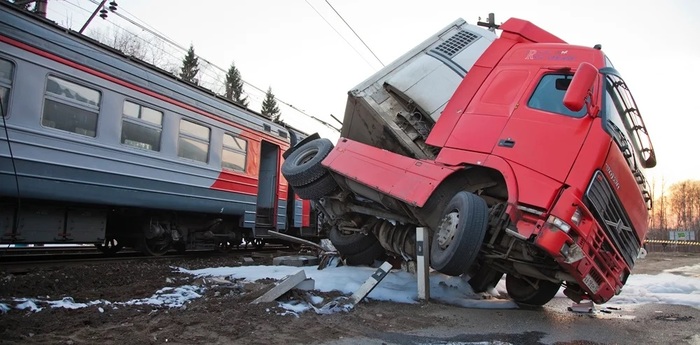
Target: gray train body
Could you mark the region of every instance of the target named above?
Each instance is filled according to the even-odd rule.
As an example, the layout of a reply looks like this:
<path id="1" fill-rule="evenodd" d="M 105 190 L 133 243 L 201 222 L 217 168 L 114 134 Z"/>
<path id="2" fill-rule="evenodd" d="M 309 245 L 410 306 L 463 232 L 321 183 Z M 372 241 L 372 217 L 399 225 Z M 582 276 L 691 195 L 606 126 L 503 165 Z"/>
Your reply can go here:
<path id="1" fill-rule="evenodd" d="M 269 229 L 307 236 L 316 235 L 315 228 L 308 220 L 312 211 L 297 199 L 279 172 L 283 151 L 305 137 L 304 133 L 281 124 L 277 124 L 195 85 L 180 81 L 173 76 L 47 21 L 2 4 L 0 8 L 0 93 L 4 115 L 0 130 L 0 226 L 2 243 L 99 243 L 116 238 L 123 244 L 137 246 L 146 239 L 169 237 L 165 242 L 188 248 L 200 243 L 232 243 L 244 237 L 264 237 Z"/>

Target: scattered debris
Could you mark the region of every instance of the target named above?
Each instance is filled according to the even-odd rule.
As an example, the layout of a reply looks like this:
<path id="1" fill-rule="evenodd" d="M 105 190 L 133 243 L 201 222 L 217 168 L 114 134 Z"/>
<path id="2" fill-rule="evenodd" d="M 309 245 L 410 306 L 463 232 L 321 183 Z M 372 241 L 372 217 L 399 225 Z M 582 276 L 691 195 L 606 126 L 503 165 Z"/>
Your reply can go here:
<path id="1" fill-rule="evenodd" d="M 273 265 L 277 265 L 292 266 L 297 267 L 318 265 L 319 261 L 318 257 L 314 256 L 306 255 L 294 255 L 290 256 L 282 256 L 273 258 Z"/>
<path id="2" fill-rule="evenodd" d="M 301 270 L 293 275 L 289 276 L 281 281 L 275 286 L 270 290 L 250 303 L 255 304 L 267 302 L 271 302 L 281 296 L 288 291 L 295 287 L 300 283 L 306 279 L 305 271 Z"/>
<path id="3" fill-rule="evenodd" d="M 249 265 L 253 265 L 254 263 L 254 261 L 252 257 L 243 257 L 243 262 L 242 264 L 246 266 Z"/>
<path id="4" fill-rule="evenodd" d="M 571 307 L 568 308 L 569 311 L 579 313 L 592 313 L 595 311 L 595 307 L 592 301 L 583 301 L 579 303 L 573 303 Z"/>
<path id="5" fill-rule="evenodd" d="M 311 291 L 315 289 L 315 283 L 314 279 L 310 278 L 307 278 L 295 286 L 296 289 L 298 289 L 306 291 Z"/>

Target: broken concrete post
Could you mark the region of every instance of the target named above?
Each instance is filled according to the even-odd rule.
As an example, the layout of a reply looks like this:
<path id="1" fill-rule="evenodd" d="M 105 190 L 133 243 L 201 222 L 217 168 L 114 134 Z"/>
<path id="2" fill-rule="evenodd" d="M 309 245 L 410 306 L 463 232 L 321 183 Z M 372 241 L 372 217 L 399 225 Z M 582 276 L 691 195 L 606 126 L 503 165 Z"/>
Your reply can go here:
<path id="1" fill-rule="evenodd" d="M 370 276 L 360 288 L 351 296 L 351 300 L 354 306 L 358 303 L 373 290 L 376 285 L 386 276 L 393 266 L 388 262 L 384 262 L 375 272 L 372 276 Z"/>
<path id="2" fill-rule="evenodd" d="M 295 274 L 288 277 L 280 282 L 274 287 L 263 295 L 259 297 L 251 303 L 255 304 L 267 302 L 271 302 L 275 300 L 288 291 L 295 287 L 300 283 L 306 279 L 305 271 L 301 270 Z"/>

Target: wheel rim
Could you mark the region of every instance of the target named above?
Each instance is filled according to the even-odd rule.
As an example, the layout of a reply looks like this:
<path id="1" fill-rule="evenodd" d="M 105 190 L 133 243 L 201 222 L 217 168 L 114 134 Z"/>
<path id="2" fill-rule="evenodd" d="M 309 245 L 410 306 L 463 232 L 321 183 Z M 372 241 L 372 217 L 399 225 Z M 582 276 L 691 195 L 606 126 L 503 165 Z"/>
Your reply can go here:
<path id="1" fill-rule="evenodd" d="M 170 241 L 164 238 L 158 238 L 154 239 L 145 239 L 145 245 L 147 253 L 156 256 L 163 255 L 169 250 L 170 246 Z"/>
<path id="2" fill-rule="evenodd" d="M 111 254 L 113 254 L 117 252 L 123 248 L 123 245 L 119 243 L 116 239 L 112 238 L 111 239 L 107 239 L 101 244 L 95 244 L 96 248 L 104 253 Z"/>
<path id="3" fill-rule="evenodd" d="M 219 242 L 216 248 L 217 251 L 220 252 L 224 253 L 229 251 L 232 250 L 233 244 L 232 246 L 231 242 L 225 241 L 227 242 Z"/>
<path id="4" fill-rule="evenodd" d="M 458 230 L 459 218 L 459 212 L 454 211 L 447 214 L 441 221 L 438 227 L 437 240 L 439 245 L 442 250 L 447 249 L 452 243 L 456 235 Z"/>
<path id="5" fill-rule="evenodd" d="M 159 256 L 165 254 L 170 248 L 172 241 L 172 239 L 168 233 L 165 231 L 159 235 L 150 239 L 146 237 L 146 234 L 143 235 L 143 250 L 146 254 L 154 256 Z M 159 226 L 155 223 L 149 225 L 149 230 L 150 230 Z M 154 233 L 157 231 L 153 231 Z"/>
<path id="6" fill-rule="evenodd" d="M 265 242 L 263 239 L 258 238 L 254 238 L 252 241 L 253 244 L 256 248 L 260 248 L 264 246 Z"/>
<path id="7" fill-rule="evenodd" d="M 294 162 L 296 166 L 300 166 L 310 161 L 317 155 L 319 151 L 317 148 L 312 148 L 314 149 L 311 149 L 307 152 L 298 156 Z"/>

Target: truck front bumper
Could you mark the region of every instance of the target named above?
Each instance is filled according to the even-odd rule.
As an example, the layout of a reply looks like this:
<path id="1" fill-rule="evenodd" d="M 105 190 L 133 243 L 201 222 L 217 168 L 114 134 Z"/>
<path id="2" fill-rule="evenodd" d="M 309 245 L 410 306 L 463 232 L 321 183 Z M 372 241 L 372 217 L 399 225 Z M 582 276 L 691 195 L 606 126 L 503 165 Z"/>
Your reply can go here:
<path id="1" fill-rule="evenodd" d="M 535 238 L 535 245 L 550 254 L 575 281 L 585 293 L 582 298 L 588 297 L 596 303 L 603 303 L 619 293 L 627 278 L 631 269 L 615 247 L 613 242 L 582 200 L 575 195 L 573 189 L 567 189 L 561 195 L 549 216 L 547 221 L 542 224 L 541 229 Z"/>

